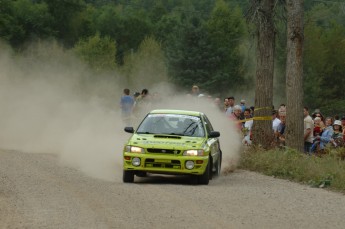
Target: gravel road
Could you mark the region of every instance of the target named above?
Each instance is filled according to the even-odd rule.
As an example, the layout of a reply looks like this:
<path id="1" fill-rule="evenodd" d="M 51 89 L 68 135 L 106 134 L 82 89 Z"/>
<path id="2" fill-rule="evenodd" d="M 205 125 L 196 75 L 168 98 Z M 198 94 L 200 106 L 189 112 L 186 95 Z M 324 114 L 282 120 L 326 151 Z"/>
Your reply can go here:
<path id="1" fill-rule="evenodd" d="M 60 163 L 57 156 L 50 154 L 41 154 L 23 153 L 16 151 L 0 150 L 0 228 L 279 228 L 344 228 L 345 222 L 345 195 L 310 187 L 246 171 L 236 171 L 231 174 L 212 180 L 208 186 L 199 186 L 191 185 L 186 177 L 164 176 L 153 175 L 146 178 L 136 178 L 136 184 L 122 184 L 122 174 L 116 174 L 114 181 L 106 181 L 90 177 L 75 168 L 66 167 Z"/>

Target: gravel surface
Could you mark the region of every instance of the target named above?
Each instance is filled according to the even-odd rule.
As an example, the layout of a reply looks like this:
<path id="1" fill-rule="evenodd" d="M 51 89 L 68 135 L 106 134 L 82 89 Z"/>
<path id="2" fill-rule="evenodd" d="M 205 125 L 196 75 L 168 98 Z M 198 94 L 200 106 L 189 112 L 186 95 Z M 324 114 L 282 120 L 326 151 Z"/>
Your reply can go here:
<path id="1" fill-rule="evenodd" d="M 154 175 L 144 178 L 135 178 L 135 184 L 122 184 L 122 174 L 117 174 L 116 179 L 112 181 L 105 181 L 87 176 L 79 170 L 61 165 L 57 156 L 50 154 L 33 154 L 14 151 L 0 150 L 0 228 L 279 228 L 344 228 L 345 222 L 345 196 L 341 194 L 314 188 L 246 171 L 237 171 L 231 174 L 212 180 L 208 186 L 190 185 L 188 177 L 164 176 Z"/>

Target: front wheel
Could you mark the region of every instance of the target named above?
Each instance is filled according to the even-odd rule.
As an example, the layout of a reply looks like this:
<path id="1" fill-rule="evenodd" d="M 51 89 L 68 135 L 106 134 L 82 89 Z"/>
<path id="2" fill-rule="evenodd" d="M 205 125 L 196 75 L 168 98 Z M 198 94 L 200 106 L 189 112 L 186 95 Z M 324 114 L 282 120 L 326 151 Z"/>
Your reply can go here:
<path id="1" fill-rule="evenodd" d="M 133 183 L 134 181 L 134 171 L 123 170 L 123 182 L 126 183 Z"/>
<path id="2" fill-rule="evenodd" d="M 199 176 L 198 177 L 198 183 L 200 184 L 207 185 L 209 184 L 210 176 L 210 168 L 209 170 L 210 166 L 209 168 L 210 164 L 210 160 L 209 160 L 205 170 L 204 174 L 203 174 Z"/>
<path id="3" fill-rule="evenodd" d="M 218 158 L 216 166 L 216 170 L 215 170 L 214 174 L 216 177 L 220 176 L 221 172 L 221 166 L 222 158 L 222 154 L 220 151 L 220 154 Z"/>

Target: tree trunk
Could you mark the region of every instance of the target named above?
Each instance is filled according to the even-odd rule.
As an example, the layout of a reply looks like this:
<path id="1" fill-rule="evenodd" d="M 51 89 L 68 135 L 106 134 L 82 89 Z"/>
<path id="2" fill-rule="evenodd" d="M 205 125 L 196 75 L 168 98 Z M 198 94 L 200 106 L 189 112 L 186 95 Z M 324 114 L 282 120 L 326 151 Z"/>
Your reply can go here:
<path id="1" fill-rule="evenodd" d="M 260 145 L 265 148 L 269 147 L 273 139 L 272 122 L 270 119 L 272 116 L 273 92 L 274 57 L 275 45 L 275 30 L 273 20 L 273 13 L 275 0 L 264 0 L 260 1 L 254 1 L 257 5 L 254 14 L 256 15 L 255 19 L 257 35 L 257 54 L 256 79 L 255 102 L 255 111 L 254 113 L 255 117 L 253 129 L 253 143 L 256 145 Z M 265 120 L 259 120 L 261 116 Z"/>
<path id="2" fill-rule="evenodd" d="M 303 53 L 303 42 L 304 38 L 303 31 L 303 0 L 286 0 L 287 12 L 287 52 L 286 75 L 287 110 L 285 135 L 286 139 L 286 146 L 297 150 L 303 152 L 304 142 L 303 136 L 304 132 L 303 102 L 303 67 L 302 63 Z"/>

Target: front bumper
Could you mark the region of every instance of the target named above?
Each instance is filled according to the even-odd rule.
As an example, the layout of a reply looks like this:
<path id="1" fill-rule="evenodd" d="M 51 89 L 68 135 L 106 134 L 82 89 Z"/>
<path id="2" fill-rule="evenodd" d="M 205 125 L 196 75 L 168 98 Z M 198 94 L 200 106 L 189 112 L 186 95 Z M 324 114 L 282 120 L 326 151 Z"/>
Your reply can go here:
<path id="1" fill-rule="evenodd" d="M 123 167 L 124 170 L 141 171 L 156 173 L 169 174 L 191 174 L 200 175 L 204 174 L 209 158 L 208 156 L 192 156 L 170 155 L 162 155 L 144 154 L 123 152 L 123 158 L 124 162 Z M 186 161 L 194 161 L 194 168 L 190 169 L 186 169 Z M 137 166 L 132 165 L 133 158 L 139 158 L 141 163 Z"/>

